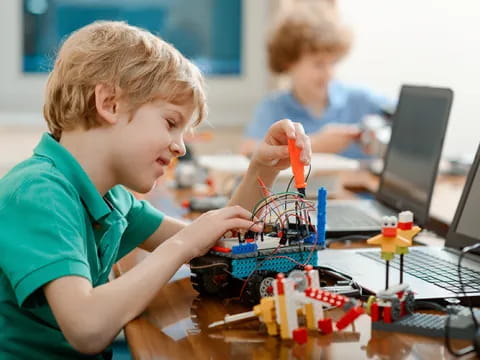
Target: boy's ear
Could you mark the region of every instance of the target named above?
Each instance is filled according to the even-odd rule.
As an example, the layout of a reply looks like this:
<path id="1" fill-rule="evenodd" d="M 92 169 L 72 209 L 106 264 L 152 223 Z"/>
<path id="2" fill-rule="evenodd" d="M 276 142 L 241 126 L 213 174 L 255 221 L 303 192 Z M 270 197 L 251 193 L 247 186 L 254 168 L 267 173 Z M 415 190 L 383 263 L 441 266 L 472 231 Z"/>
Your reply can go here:
<path id="1" fill-rule="evenodd" d="M 104 84 L 97 84 L 95 87 L 95 99 L 96 109 L 101 121 L 104 121 L 112 125 L 116 123 L 118 118 L 118 100 L 116 92 L 114 87 Z"/>

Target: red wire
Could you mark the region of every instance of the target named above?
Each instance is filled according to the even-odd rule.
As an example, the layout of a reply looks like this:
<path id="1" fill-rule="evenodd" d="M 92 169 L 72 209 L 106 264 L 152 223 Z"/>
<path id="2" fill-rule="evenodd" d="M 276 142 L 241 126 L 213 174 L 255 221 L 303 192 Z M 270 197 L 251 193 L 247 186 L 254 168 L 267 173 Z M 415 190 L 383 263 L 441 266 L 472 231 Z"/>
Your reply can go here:
<path id="1" fill-rule="evenodd" d="M 240 299 L 246 286 L 248 282 L 253 275 L 262 264 L 273 256 L 276 251 L 280 248 L 281 244 L 279 243 L 277 247 L 273 250 L 271 254 L 269 255 L 258 264 L 257 265 L 244 282 L 244 283 L 240 291 Z"/>

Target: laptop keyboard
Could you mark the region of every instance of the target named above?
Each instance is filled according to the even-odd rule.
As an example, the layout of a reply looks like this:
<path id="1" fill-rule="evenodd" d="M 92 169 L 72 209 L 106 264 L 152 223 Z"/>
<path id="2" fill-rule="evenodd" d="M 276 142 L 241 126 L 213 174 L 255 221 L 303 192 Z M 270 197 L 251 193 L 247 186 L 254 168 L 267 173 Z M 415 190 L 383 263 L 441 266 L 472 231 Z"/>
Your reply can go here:
<path id="1" fill-rule="evenodd" d="M 411 248 L 409 254 L 404 256 L 404 272 L 410 275 L 421 279 L 458 294 L 462 294 L 462 290 L 459 283 L 457 267 L 457 263 L 450 262 L 435 256 Z M 475 293 L 480 292 L 480 272 L 471 269 L 463 266 L 461 270 L 465 293 Z M 361 255 L 385 264 L 385 260 L 381 259 L 378 252 L 368 252 L 357 252 Z M 398 255 L 390 263 L 391 268 L 400 269 L 400 261 Z"/>
<path id="2" fill-rule="evenodd" d="M 349 228 L 359 228 L 367 226 L 372 227 L 376 227 L 380 228 L 380 225 L 378 221 L 360 209 L 347 204 L 335 204 L 335 206 L 329 207 L 327 206 L 328 225 L 335 229 L 338 228 L 348 227 Z"/>

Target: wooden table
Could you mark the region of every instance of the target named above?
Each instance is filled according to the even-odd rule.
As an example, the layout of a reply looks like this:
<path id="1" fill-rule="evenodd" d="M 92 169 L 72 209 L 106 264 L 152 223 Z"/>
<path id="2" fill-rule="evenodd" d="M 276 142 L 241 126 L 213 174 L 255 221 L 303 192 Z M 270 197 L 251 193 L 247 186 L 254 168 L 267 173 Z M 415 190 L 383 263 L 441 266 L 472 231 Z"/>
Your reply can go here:
<path id="1" fill-rule="evenodd" d="M 310 333 L 308 343 L 303 345 L 267 336 L 259 321 L 255 319 L 233 324 L 227 327 L 208 329 L 208 324 L 222 319 L 227 314 L 233 314 L 250 310 L 234 300 L 224 300 L 200 297 L 192 287 L 189 278 L 188 269 L 184 269 L 173 280 L 160 290 L 144 313 L 125 327 L 125 333 L 132 354 L 135 359 L 294 359 L 362 359 L 366 358 L 383 359 L 453 359 L 444 346 L 443 339 L 371 330 L 370 318 L 364 314 L 353 325 L 341 332 L 328 335 Z M 118 277 L 143 260 L 149 254 L 140 250 L 135 250 L 119 262 L 115 269 Z M 160 194 L 153 194 L 153 200 L 166 201 L 171 206 L 186 197 L 189 192 L 176 192 L 174 198 L 160 190 Z M 446 190 L 441 190 L 442 202 L 449 210 L 452 206 L 445 203 L 447 191 L 454 182 L 446 182 Z M 326 315 L 335 319 L 342 315 L 341 310 L 333 310 Z M 458 347 L 468 345 L 466 341 L 457 341 L 453 343 Z M 459 200 L 457 195 L 450 200 L 454 203 Z M 176 211 L 182 212 L 177 206 Z"/>

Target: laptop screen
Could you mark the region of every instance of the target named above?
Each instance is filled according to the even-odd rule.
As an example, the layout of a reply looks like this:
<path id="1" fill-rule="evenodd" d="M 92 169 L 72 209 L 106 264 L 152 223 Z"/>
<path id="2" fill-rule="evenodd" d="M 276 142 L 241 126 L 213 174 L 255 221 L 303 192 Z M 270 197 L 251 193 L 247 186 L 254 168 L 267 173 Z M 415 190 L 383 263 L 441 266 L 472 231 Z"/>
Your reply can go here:
<path id="1" fill-rule="evenodd" d="M 479 219 L 480 205 L 480 173 L 479 169 L 480 155 L 480 146 L 477 152 L 476 157 L 469 172 L 456 212 L 447 236 L 446 246 L 460 249 L 466 246 L 472 245 L 480 241 L 480 223 Z"/>
<path id="2" fill-rule="evenodd" d="M 412 210 L 415 215 L 415 221 L 422 226 L 427 220 L 431 196 L 436 177 L 451 106 L 453 94 L 450 89 L 410 86 L 402 86 L 398 106 L 393 118 L 392 134 L 386 155 L 377 198 L 397 210 Z"/>

